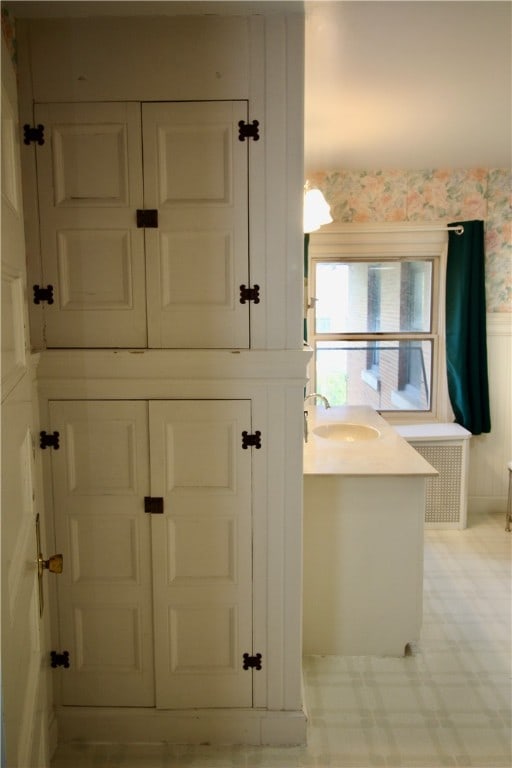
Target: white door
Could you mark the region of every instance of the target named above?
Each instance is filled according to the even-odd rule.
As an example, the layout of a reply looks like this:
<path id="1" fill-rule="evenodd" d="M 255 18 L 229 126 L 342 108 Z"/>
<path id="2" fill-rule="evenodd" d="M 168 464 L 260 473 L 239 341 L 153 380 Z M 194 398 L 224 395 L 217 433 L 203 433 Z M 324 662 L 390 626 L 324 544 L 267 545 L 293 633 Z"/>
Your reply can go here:
<path id="1" fill-rule="evenodd" d="M 44 286 L 53 285 L 54 304 L 43 304 L 47 347 L 145 347 L 147 342 L 144 237 L 136 222 L 136 210 L 143 207 L 142 163 L 140 127 L 140 105 L 136 103 L 113 103 L 83 104 L 38 104 L 35 110 L 35 122 L 44 125 L 45 143 L 37 148 L 37 168 L 40 216 L 40 228 Z"/>
<path id="2" fill-rule="evenodd" d="M 57 546 L 67 565 L 58 583 L 59 651 L 69 650 L 70 667 L 57 673 L 61 681 L 64 705 L 155 706 L 162 708 L 252 706 L 252 670 L 243 670 L 243 654 L 252 652 L 251 451 L 242 448 L 242 432 L 250 429 L 250 402 L 244 401 L 56 401 L 50 403 L 51 431 L 59 431 L 59 450 L 51 449 Z M 163 499 L 153 515 L 149 499 Z"/>
<path id="3" fill-rule="evenodd" d="M 149 347 L 232 348 L 249 346 L 249 303 L 240 304 L 240 285 L 248 285 L 248 142 L 238 139 L 238 121 L 247 119 L 247 102 L 146 103 L 142 105 L 145 207 L 158 210 L 158 228 L 145 230 L 147 253 L 149 335 Z"/>
<path id="4" fill-rule="evenodd" d="M 36 530 L 35 524 L 39 501 L 34 462 L 34 435 L 36 423 L 32 400 L 33 388 L 28 363 L 28 322 L 26 296 L 25 254 L 18 138 L 19 134 L 15 75 L 2 37 L 2 122 L 1 143 L 2 165 L 2 327 L 1 362 L 2 366 L 1 539 L 1 626 L 2 746 L 6 753 L 5 765 L 9 768 L 42 768 L 49 765 L 48 719 L 45 669 L 49 667 L 43 621 L 39 607 Z"/>
<path id="5" fill-rule="evenodd" d="M 250 429 L 251 414 L 249 401 L 161 402 L 150 402 L 151 476 L 152 495 L 163 498 L 163 514 L 152 515 L 157 706 L 161 708 L 212 707 L 252 707 L 252 671 L 243 669 L 243 653 L 252 654 L 251 450 L 242 448 L 242 431 Z"/>
<path id="6" fill-rule="evenodd" d="M 65 568 L 58 581 L 59 651 L 68 650 L 70 666 L 58 672 L 62 688 L 62 703 L 71 705 L 154 706 L 150 518 L 144 512 L 144 498 L 149 492 L 149 450 L 147 424 L 147 402 L 55 401 L 50 403 L 51 431 L 59 431 L 59 450 L 51 449 L 57 550 L 64 554 Z"/>

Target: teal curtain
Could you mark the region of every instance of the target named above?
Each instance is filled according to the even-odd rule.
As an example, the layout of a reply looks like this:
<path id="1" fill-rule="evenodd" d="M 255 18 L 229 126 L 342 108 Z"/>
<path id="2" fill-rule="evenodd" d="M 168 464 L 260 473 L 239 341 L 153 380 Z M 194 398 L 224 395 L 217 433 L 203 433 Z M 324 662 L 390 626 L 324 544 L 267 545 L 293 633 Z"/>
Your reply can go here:
<path id="1" fill-rule="evenodd" d="M 449 231 L 446 283 L 446 346 L 448 390 L 456 421 L 475 435 L 490 431 L 491 427 L 488 381 L 486 326 L 484 234 L 484 221 L 455 222 L 463 226 L 464 232 L 460 236 L 454 230 Z"/>

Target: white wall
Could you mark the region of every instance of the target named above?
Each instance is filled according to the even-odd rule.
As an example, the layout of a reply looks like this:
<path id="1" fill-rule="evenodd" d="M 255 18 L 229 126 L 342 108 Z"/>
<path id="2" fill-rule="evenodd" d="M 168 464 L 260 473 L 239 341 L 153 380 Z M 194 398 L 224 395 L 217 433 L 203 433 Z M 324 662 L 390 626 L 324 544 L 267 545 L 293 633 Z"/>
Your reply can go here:
<path id="1" fill-rule="evenodd" d="M 491 406 L 491 433 L 472 437 L 470 443 L 470 457 L 468 503 L 469 512 L 505 512 L 508 478 L 507 464 L 512 458 L 512 314 L 488 314 L 487 321 L 487 338 L 489 381 L 489 390 Z"/>

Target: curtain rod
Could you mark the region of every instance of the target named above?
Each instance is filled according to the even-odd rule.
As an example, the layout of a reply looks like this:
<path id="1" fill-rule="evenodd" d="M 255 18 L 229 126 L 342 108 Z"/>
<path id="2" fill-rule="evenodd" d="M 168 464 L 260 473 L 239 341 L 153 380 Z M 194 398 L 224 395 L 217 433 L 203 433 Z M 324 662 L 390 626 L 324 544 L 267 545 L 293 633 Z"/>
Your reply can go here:
<path id="1" fill-rule="evenodd" d="M 458 235 L 462 235 L 464 232 L 464 226 L 460 224 L 451 226 L 450 225 L 440 226 L 434 226 L 430 227 L 426 226 L 420 226 L 404 227 L 404 230 L 397 229 L 392 231 L 446 231 L 454 231 Z"/>
<path id="2" fill-rule="evenodd" d="M 349 233 L 364 234 L 374 232 L 391 232 L 389 233 L 399 232 L 444 231 L 453 231 L 458 235 L 462 235 L 464 232 L 464 228 L 462 224 L 450 226 L 449 225 L 439 226 L 424 226 L 426 225 L 396 227 L 390 226 L 389 228 L 384 225 L 377 225 L 373 226 L 370 222 L 363 229 L 362 227 L 343 222 L 343 226 L 348 228 L 345 230 Z"/>

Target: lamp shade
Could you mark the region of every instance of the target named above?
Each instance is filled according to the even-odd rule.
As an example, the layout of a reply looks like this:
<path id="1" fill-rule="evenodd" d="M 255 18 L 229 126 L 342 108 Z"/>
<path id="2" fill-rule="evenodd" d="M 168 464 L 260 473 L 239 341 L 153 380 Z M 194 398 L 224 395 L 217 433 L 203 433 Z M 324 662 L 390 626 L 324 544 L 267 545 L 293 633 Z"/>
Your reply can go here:
<path id="1" fill-rule="evenodd" d="M 304 209 L 303 213 L 304 221 L 304 234 L 318 230 L 321 226 L 329 223 L 333 221 L 330 211 L 330 207 L 321 191 L 315 188 L 312 189 L 306 188 L 304 195 Z"/>

